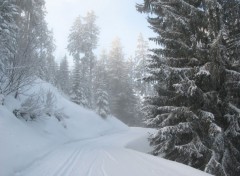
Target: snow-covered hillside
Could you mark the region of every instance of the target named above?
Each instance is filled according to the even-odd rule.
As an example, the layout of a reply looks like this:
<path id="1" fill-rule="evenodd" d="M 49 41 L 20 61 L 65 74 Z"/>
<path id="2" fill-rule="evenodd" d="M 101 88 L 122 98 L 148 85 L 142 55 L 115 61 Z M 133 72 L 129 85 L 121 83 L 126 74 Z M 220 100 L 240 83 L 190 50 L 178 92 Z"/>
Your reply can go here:
<path id="1" fill-rule="evenodd" d="M 181 164 L 165 160 L 146 154 L 140 152 L 148 152 L 150 149 L 147 142 L 147 134 L 150 129 L 130 128 L 125 125 L 114 117 L 110 117 L 105 120 L 93 112 L 85 109 L 69 101 L 54 88 L 49 84 L 38 80 L 34 86 L 28 89 L 25 95 L 23 95 L 17 100 L 10 96 L 6 98 L 4 107 L 0 105 L 0 176 L 80 176 L 111 176 L 131 176 L 135 175 L 142 176 L 177 176 L 202 176 L 209 175 Z M 26 121 L 15 117 L 12 111 L 20 106 L 27 96 L 35 92 L 44 91 L 49 91 L 54 92 L 56 99 L 55 109 L 60 109 L 69 117 L 60 122 L 55 117 L 45 116 L 33 121 Z"/>
<path id="2" fill-rule="evenodd" d="M 115 118 L 111 117 L 105 120 L 104 120 L 93 112 L 83 108 L 69 101 L 60 94 L 56 88 L 47 83 L 38 80 L 34 86 L 32 87 L 23 95 L 17 100 L 10 96 L 5 99 L 5 106 L 0 106 L 0 176 L 7 176 L 27 165 L 37 158 L 42 156 L 44 152 L 48 151 L 63 143 L 80 139 L 92 138 L 117 131 L 125 130 L 127 127 Z M 60 122 L 56 118 L 47 116 L 31 121 L 26 122 L 25 120 L 16 118 L 12 112 L 14 109 L 19 107 L 21 103 L 27 98 L 27 95 L 41 91 L 50 91 L 54 92 L 56 99 L 56 108 L 61 110 L 69 117 Z M 65 124 L 67 128 L 64 128 Z"/>

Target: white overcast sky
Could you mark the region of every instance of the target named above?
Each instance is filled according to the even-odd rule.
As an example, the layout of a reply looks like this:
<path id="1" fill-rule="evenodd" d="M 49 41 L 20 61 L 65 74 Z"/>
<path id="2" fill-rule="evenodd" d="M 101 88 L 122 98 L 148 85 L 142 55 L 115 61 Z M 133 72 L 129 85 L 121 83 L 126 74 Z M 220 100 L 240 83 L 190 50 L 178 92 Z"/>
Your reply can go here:
<path id="1" fill-rule="evenodd" d="M 67 40 L 71 26 L 78 15 L 85 16 L 88 11 L 93 10 L 98 18 L 97 19 L 97 24 L 100 28 L 100 32 L 99 39 L 98 48 L 95 53 L 98 55 L 101 50 L 104 49 L 109 50 L 113 39 L 119 37 L 123 46 L 124 52 L 126 57 L 133 56 L 135 51 L 137 38 L 141 32 L 147 41 L 148 37 L 154 36 L 154 34 L 148 27 L 149 25 L 146 20 L 146 16 L 136 11 L 135 4 L 140 3 L 144 0 L 46 0 L 47 15 L 46 18 L 50 29 L 53 29 L 55 42 L 57 47 L 56 51 L 56 55 L 57 59 L 62 58 L 67 52 L 66 48 L 67 44 Z"/>

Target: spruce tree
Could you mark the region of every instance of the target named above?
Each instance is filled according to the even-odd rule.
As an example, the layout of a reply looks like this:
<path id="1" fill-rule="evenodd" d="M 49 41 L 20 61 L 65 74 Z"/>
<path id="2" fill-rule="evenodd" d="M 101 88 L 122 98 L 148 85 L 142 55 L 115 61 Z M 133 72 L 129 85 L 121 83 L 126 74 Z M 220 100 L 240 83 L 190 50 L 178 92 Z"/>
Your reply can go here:
<path id="1" fill-rule="evenodd" d="M 103 50 L 100 56 L 100 58 L 96 61 L 96 65 L 94 71 L 94 80 L 93 78 L 94 89 L 93 89 L 95 93 L 97 93 L 97 90 L 103 90 L 107 92 L 108 92 L 108 87 L 109 83 L 108 76 L 107 64 L 108 56 L 106 51 L 104 50 Z M 94 94 L 94 97 L 98 97 L 96 96 L 98 95 Z"/>
<path id="2" fill-rule="evenodd" d="M 88 107 L 91 108 L 93 107 L 93 69 L 95 65 L 96 59 L 95 61 L 95 56 L 93 52 L 94 49 L 96 49 L 98 40 L 99 30 L 96 24 L 96 17 L 93 11 L 87 13 L 86 17 L 77 17 L 72 27 L 71 32 L 69 36 L 69 40 L 68 49 L 70 53 L 74 58 L 75 59 L 79 59 L 81 67 L 81 74 L 82 76 L 81 83 L 83 91 L 88 102 Z M 82 54 L 81 58 L 80 54 Z"/>
<path id="3" fill-rule="evenodd" d="M 96 109 L 97 113 L 103 118 L 107 118 L 107 117 L 109 114 L 109 106 L 108 95 L 106 91 L 99 89 L 97 90 L 97 94 Z"/>
<path id="4" fill-rule="evenodd" d="M 238 70 L 233 67 L 237 50 L 231 49 L 230 44 L 234 40 L 239 41 L 236 34 L 231 36 L 229 23 L 236 25 L 239 17 L 237 13 L 231 17 L 227 12 L 231 11 L 230 6 L 239 9 L 239 3 L 236 1 L 232 2 L 216 0 L 212 1 L 195 0 L 152 0 L 145 0 L 143 5 L 136 5 L 140 12 L 152 13 L 155 15 L 148 18 L 148 22 L 151 24 L 153 31 L 157 33 L 158 37 L 150 38 L 162 47 L 152 49 L 152 56 L 148 67 L 150 75 L 146 80 L 155 83 L 155 96 L 151 96 L 146 99 L 147 105 L 145 108 L 146 114 L 146 123 L 150 126 L 158 129 L 158 133 L 151 136 L 150 142 L 154 147 L 153 155 L 162 155 L 166 158 L 189 165 L 215 175 L 222 176 L 239 175 L 240 152 L 239 149 L 239 113 L 238 92 L 232 96 L 231 85 L 235 85 L 234 90 L 239 90 L 237 84 L 240 78 Z M 237 48 L 237 44 L 233 44 L 234 48 Z"/>
<path id="5" fill-rule="evenodd" d="M 58 74 L 58 84 L 60 88 L 64 93 L 69 94 L 70 82 L 69 72 L 69 68 L 67 58 L 66 54 L 62 60 L 61 59 L 60 66 Z"/>
<path id="6" fill-rule="evenodd" d="M 135 105 L 136 101 L 135 97 L 131 83 L 130 76 L 129 76 L 126 62 L 124 60 L 124 56 L 121 44 L 120 39 L 117 38 L 112 42 L 112 46 L 110 51 L 109 54 L 107 66 L 109 83 L 108 87 L 109 89 L 109 95 L 110 109 L 111 113 L 124 122 L 130 125 L 134 125 L 135 119 L 135 109 L 136 111 Z"/>
<path id="7" fill-rule="evenodd" d="M 15 54 L 16 48 L 17 33 L 19 28 L 18 29 L 16 18 L 18 14 L 17 6 L 14 2 L 13 0 L 4 0 L 0 1 L 0 27 L 0 76 L 3 77 L 3 75 L 6 71 L 6 63 L 8 63 L 8 61 L 7 60 L 11 58 Z"/>
<path id="8" fill-rule="evenodd" d="M 68 40 L 68 45 L 67 47 L 69 52 L 73 57 L 75 62 L 74 69 L 72 76 L 72 86 L 70 95 L 73 102 L 80 105 L 87 107 L 89 106 L 89 103 L 87 97 L 88 92 L 88 88 L 86 85 L 86 61 L 83 55 L 81 58 L 81 54 L 83 54 L 85 50 L 85 45 L 84 40 L 85 42 L 84 33 L 84 25 L 82 22 L 81 16 L 80 16 L 78 17 L 77 17 L 71 29 L 71 33 L 69 35 Z"/>
<path id="9" fill-rule="evenodd" d="M 46 45 L 44 49 L 45 51 L 45 56 L 44 58 L 40 58 L 40 60 L 45 60 L 45 66 L 44 64 L 45 70 L 44 68 L 45 72 L 43 79 L 50 83 L 51 83 L 56 86 L 57 86 L 57 78 L 59 66 L 56 62 L 53 53 L 55 50 L 55 46 L 53 42 L 53 35 L 52 31 L 49 31 L 47 34 Z"/>
<path id="10" fill-rule="evenodd" d="M 70 54 L 71 55 L 72 55 L 75 60 L 79 60 L 82 58 L 80 57 L 84 50 L 84 34 L 83 30 L 82 17 L 80 16 L 78 16 L 75 20 L 73 25 L 71 29 L 71 32 L 68 37 L 68 44 L 67 48 Z"/>
<path id="11" fill-rule="evenodd" d="M 55 45 L 53 42 L 53 32 L 48 30 L 47 28 L 47 24 L 45 22 L 41 22 L 39 26 L 40 39 L 39 44 L 38 61 L 39 67 L 37 72 L 37 76 L 46 81 L 55 85 L 57 84 L 57 72 L 58 66 L 56 62 L 55 63 L 55 58 L 53 54 L 55 50 Z"/>
<path id="12" fill-rule="evenodd" d="M 97 25 L 96 24 L 96 20 L 97 18 L 94 12 L 95 11 L 92 11 L 88 12 L 84 18 L 83 18 L 85 22 L 84 27 L 84 36 L 85 40 L 84 45 L 84 51 L 86 63 L 87 71 L 88 75 L 87 76 L 87 85 L 89 88 L 89 102 L 91 109 L 93 106 L 93 71 L 94 67 L 96 64 L 96 58 L 93 51 L 97 48 L 98 38 L 99 33 L 99 29 Z"/>
<path id="13" fill-rule="evenodd" d="M 147 95 L 148 90 L 148 86 L 146 82 L 142 79 L 146 77 L 147 70 L 147 66 L 148 48 L 148 42 L 146 41 L 145 40 L 142 34 L 140 32 L 137 42 L 137 47 L 135 52 L 134 65 L 134 79 L 136 83 L 136 89 L 139 90 L 140 94 L 143 95 Z"/>
<path id="14" fill-rule="evenodd" d="M 75 65 L 72 75 L 72 85 L 70 95 L 71 100 L 75 103 L 84 107 L 88 107 L 88 104 L 84 89 L 83 88 L 81 80 L 82 76 L 81 75 L 81 67 L 80 62 L 79 60 L 75 60 Z"/>

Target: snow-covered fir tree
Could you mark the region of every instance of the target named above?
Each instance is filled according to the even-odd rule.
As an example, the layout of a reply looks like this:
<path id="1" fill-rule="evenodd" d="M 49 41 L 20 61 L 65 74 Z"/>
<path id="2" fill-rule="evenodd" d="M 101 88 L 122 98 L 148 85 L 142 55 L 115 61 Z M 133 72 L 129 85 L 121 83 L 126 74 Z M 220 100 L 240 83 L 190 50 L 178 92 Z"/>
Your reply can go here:
<path id="1" fill-rule="evenodd" d="M 36 32 L 38 35 L 38 49 L 39 47 L 38 55 L 37 60 L 38 58 L 38 71 L 36 70 L 38 76 L 42 79 L 55 85 L 56 85 L 56 79 L 57 63 L 55 62 L 55 58 L 53 54 L 56 48 L 54 43 L 52 42 L 54 41 L 53 36 L 53 31 L 50 31 L 48 28 L 46 20 L 45 21 L 46 11 L 45 6 L 39 6 L 41 2 L 41 1 L 35 1 L 33 5 L 37 7 L 38 6 L 38 8 L 36 8 L 38 12 L 38 16 L 39 20 L 36 24 Z M 35 5 L 38 2 L 39 5 Z"/>
<path id="2" fill-rule="evenodd" d="M 82 78 L 81 73 L 81 67 L 80 62 L 79 60 L 75 60 L 74 70 L 73 71 L 71 80 L 72 84 L 71 90 L 70 93 L 70 97 L 73 102 L 84 107 L 88 107 L 88 102 L 85 93 L 85 91 L 82 85 L 81 78 Z"/>
<path id="3" fill-rule="evenodd" d="M 147 71 L 147 67 L 148 49 L 148 42 L 146 41 L 145 40 L 142 34 L 140 33 L 137 41 L 137 45 L 135 53 L 134 64 L 134 80 L 136 85 L 136 89 L 138 89 L 140 94 L 143 95 L 147 95 L 147 92 L 149 92 L 148 87 L 150 86 L 142 79 L 146 77 Z"/>
<path id="4" fill-rule="evenodd" d="M 40 29 L 41 31 L 43 30 L 43 32 L 41 35 L 40 47 L 40 51 L 38 55 L 39 61 L 39 65 L 40 65 L 38 70 L 39 70 L 37 75 L 42 79 L 48 82 L 54 84 L 52 85 L 57 85 L 57 77 L 58 65 L 55 60 L 53 53 L 55 50 L 55 46 L 53 42 L 53 32 L 48 30 L 48 29 Z"/>
<path id="5" fill-rule="evenodd" d="M 108 95 L 106 91 L 99 89 L 97 90 L 96 105 L 96 110 L 99 115 L 103 118 L 107 118 L 107 117 L 109 114 L 109 106 Z"/>
<path id="6" fill-rule="evenodd" d="M 94 77 L 93 81 L 94 85 L 94 102 L 95 102 L 94 106 L 96 110 L 96 111 L 101 117 L 105 118 L 110 114 L 109 103 L 109 98 L 108 91 L 109 93 L 108 87 L 109 79 L 108 81 L 107 62 L 108 58 L 106 50 L 103 50 L 100 56 L 99 60 L 97 60 L 96 65 L 94 71 Z"/>
<path id="7" fill-rule="evenodd" d="M 116 38 L 112 43 L 112 47 L 109 53 L 107 66 L 109 83 L 108 88 L 109 86 L 109 95 L 110 109 L 111 113 L 127 124 L 134 124 L 136 119 L 135 120 L 135 115 L 136 107 L 135 109 L 136 98 L 133 91 L 133 87 L 131 86 L 131 82 L 126 63 L 124 60 L 124 57 L 120 39 Z"/>
<path id="8" fill-rule="evenodd" d="M 18 14 L 17 6 L 14 2 L 16 1 L 5 0 L 1 0 L 3 1 L 0 1 L 0 87 L 1 105 L 5 104 L 4 103 L 4 96 L 10 92 L 11 92 L 10 87 L 9 85 L 8 87 L 8 83 L 10 83 L 8 75 L 8 68 L 10 65 L 10 59 L 13 58 L 16 52 L 16 47 L 17 35 L 19 28 L 18 29 L 16 18 Z"/>
<path id="9" fill-rule="evenodd" d="M 139 81 L 141 82 L 142 81 L 137 79 L 136 74 L 137 70 L 136 69 L 136 65 L 137 65 L 135 61 L 131 55 L 126 62 L 125 60 L 125 63 L 127 67 L 127 71 L 129 78 L 129 86 L 132 88 L 134 96 L 134 107 L 131 107 L 135 109 L 134 112 L 134 119 L 132 123 L 132 125 L 140 126 L 144 126 L 143 119 L 144 116 L 141 110 L 142 109 L 144 100 L 143 97 L 147 95 L 142 95 L 141 92 L 146 84 L 142 84 L 138 86 L 139 82 Z"/>
<path id="10" fill-rule="evenodd" d="M 108 86 L 109 82 L 108 77 L 107 63 L 108 57 L 106 50 L 103 50 L 101 53 L 100 57 L 96 62 L 95 68 L 94 69 L 93 86 L 94 93 L 94 97 L 96 100 L 97 95 L 96 94 L 98 89 L 103 90 L 108 92 Z M 95 102 L 97 101 L 93 101 Z"/>
<path id="11" fill-rule="evenodd" d="M 8 0 L 4 0 L 0 1 L 1 12 L 0 15 L 0 67 L 1 77 L 2 79 L 3 75 L 6 71 L 6 65 L 7 61 L 9 58 L 14 56 L 16 48 L 16 44 L 18 28 L 17 24 L 16 17 L 18 14 L 18 12 L 16 4 L 14 4 L 14 1 Z"/>
<path id="12" fill-rule="evenodd" d="M 161 46 L 152 50 L 152 56 L 148 66 L 150 75 L 146 80 L 151 81 L 155 84 L 156 95 L 146 98 L 147 106 L 145 107 L 146 115 L 146 123 L 150 126 L 158 129 L 158 133 L 151 136 L 150 141 L 154 148 L 153 155 L 162 155 L 166 158 L 189 165 L 215 175 L 222 176 L 235 176 L 240 174 L 240 152 L 239 143 L 240 139 L 239 116 L 239 92 L 239 88 L 238 84 L 240 80 L 239 68 L 234 66 L 238 63 L 236 58 L 239 39 L 238 32 L 234 32 L 228 29 L 236 30 L 231 25 L 239 25 L 239 10 L 240 6 L 239 1 L 208 1 L 200 0 L 196 1 L 192 0 L 152 0 L 144 0 L 144 4 L 136 6 L 140 12 L 155 14 L 147 19 L 151 25 L 153 30 L 159 36 L 151 39 Z"/>
<path id="13" fill-rule="evenodd" d="M 58 77 L 58 85 L 63 92 L 67 94 L 69 94 L 70 82 L 70 77 L 69 72 L 70 74 L 67 58 L 66 54 L 61 61 L 59 69 L 57 79 Z"/>
<path id="14" fill-rule="evenodd" d="M 69 36 L 68 37 L 68 44 L 67 48 L 70 54 L 71 55 L 72 55 L 75 60 L 79 60 L 81 59 L 80 55 L 84 52 L 84 33 L 82 21 L 82 17 L 80 16 L 78 16 L 75 20 L 70 32 Z"/>
<path id="15" fill-rule="evenodd" d="M 99 33 L 99 28 L 96 24 L 96 20 L 97 18 L 94 12 L 95 11 L 89 11 L 83 19 L 84 19 L 84 39 L 85 37 L 84 46 L 85 46 L 84 51 L 86 63 L 87 71 L 87 80 L 86 78 L 88 89 L 89 87 L 89 104 L 92 109 L 93 107 L 93 71 L 94 67 L 96 64 L 96 58 L 94 54 L 93 50 L 97 48 L 98 39 Z"/>
<path id="16" fill-rule="evenodd" d="M 83 25 L 81 17 L 79 17 L 81 16 L 77 17 L 71 29 L 71 33 L 69 34 L 68 41 L 69 39 L 67 48 L 69 52 L 73 57 L 75 62 L 74 69 L 72 75 L 72 86 L 70 94 L 72 101 L 83 106 L 88 107 L 89 103 L 87 99 L 87 95 L 86 76 L 86 63 L 84 59 L 85 58 L 80 55 L 84 53 L 85 44 L 84 41 L 84 25 Z"/>
<path id="17" fill-rule="evenodd" d="M 92 11 L 87 13 L 87 15 L 83 18 L 79 16 L 75 21 L 72 27 L 71 32 L 69 36 L 69 40 L 68 49 L 71 55 L 76 59 L 80 59 L 81 68 L 82 80 L 81 78 L 82 89 L 84 90 L 85 96 L 87 99 L 89 108 L 92 108 L 93 104 L 93 69 L 95 65 L 96 60 L 93 51 L 97 46 L 98 37 L 99 33 L 99 30 L 96 24 L 96 18 L 95 13 Z M 82 57 L 80 57 L 80 54 L 82 54 Z"/>

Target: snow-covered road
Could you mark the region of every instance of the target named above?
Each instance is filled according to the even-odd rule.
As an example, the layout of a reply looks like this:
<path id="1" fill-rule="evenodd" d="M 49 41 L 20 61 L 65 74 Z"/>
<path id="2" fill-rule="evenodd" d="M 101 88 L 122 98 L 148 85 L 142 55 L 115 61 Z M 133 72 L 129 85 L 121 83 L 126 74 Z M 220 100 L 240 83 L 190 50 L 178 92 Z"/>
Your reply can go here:
<path id="1" fill-rule="evenodd" d="M 115 133 L 101 136 L 96 138 L 75 141 L 67 143 L 49 152 L 24 169 L 15 173 L 15 176 L 207 176 L 207 174 L 183 165 L 146 154 L 127 148 L 125 147 L 134 140 L 140 142 L 141 137 L 146 138 L 146 130 L 138 128 L 132 128 L 129 130 Z M 134 146 L 133 142 L 131 145 Z"/>

